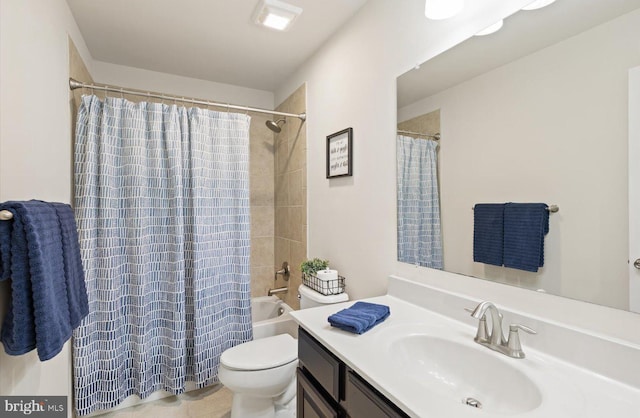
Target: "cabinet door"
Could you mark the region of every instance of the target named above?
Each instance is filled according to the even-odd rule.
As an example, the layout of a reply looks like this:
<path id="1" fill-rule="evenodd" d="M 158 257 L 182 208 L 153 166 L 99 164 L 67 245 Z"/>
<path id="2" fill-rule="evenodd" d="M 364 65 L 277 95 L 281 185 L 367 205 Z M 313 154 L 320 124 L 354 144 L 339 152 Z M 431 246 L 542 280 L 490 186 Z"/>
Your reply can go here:
<path id="1" fill-rule="evenodd" d="M 352 418 L 403 418 L 407 416 L 384 397 L 371 387 L 352 371 L 346 373 L 346 386 L 345 403 L 348 416 Z"/>
<path id="2" fill-rule="evenodd" d="M 337 403 L 342 399 L 341 393 L 341 379 L 344 372 L 344 367 L 338 358 L 337 358 L 320 343 L 300 327 L 298 334 L 298 356 L 300 366 L 308 372 Z"/>
<path id="3" fill-rule="evenodd" d="M 334 408 L 313 385 L 310 380 L 306 377 L 301 369 L 297 369 L 297 418 L 338 418 L 338 412 Z"/>

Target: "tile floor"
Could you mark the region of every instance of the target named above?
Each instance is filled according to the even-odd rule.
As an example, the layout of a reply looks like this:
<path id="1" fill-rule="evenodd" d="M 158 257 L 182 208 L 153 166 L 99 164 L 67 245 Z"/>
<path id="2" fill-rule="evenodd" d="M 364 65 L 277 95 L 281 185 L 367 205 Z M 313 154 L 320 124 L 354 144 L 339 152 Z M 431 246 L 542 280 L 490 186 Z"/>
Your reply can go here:
<path id="1" fill-rule="evenodd" d="M 95 418 L 229 418 L 230 414 L 232 399 L 232 392 L 220 385 L 212 387 L 209 387 L 185 393 L 177 396 L 173 396 L 142 404 L 118 410 L 97 416 Z"/>

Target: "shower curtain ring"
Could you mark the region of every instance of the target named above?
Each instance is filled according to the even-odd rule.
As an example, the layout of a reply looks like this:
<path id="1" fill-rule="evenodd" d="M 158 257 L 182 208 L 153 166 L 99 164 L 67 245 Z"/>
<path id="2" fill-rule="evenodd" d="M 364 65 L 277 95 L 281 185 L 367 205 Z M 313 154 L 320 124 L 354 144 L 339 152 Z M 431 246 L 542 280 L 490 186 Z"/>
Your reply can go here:
<path id="1" fill-rule="evenodd" d="M 124 100 L 123 88 L 120 88 L 121 98 L 122 99 Z"/>

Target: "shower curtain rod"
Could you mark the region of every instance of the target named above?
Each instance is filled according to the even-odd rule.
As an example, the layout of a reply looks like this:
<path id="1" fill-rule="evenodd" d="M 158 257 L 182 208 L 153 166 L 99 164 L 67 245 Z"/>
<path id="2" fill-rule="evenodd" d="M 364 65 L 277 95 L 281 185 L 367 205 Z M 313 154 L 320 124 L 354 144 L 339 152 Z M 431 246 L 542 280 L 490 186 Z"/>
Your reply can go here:
<path id="1" fill-rule="evenodd" d="M 98 90 L 124 94 L 134 95 L 153 98 L 170 101 L 179 101 L 185 103 L 189 103 L 208 106 L 219 107 L 230 109 L 254 112 L 280 116 L 286 116 L 298 118 L 302 121 L 306 121 L 306 113 L 302 113 L 298 114 L 282 112 L 271 110 L 223 103 L 186 98 L 182 98 L 150 93 L 145 93 L 126 89 L 118 87 L 102 86 L 81 82 L 69 77 L 69 84 L 70 90 L 75 90 L 81 88 L 88 88 L 94 90 Z"/>
<path id="2" fill-rule="evenodd" d="M 432 134 L 428 134 L 416 132 L 401 130 L 397 130 L 398 133 L 405 134 L 420 136 L 425 136 L 423 137 L 431 138 L 437 141 L 440 140 L 441 135 L 438 133 Z"/>

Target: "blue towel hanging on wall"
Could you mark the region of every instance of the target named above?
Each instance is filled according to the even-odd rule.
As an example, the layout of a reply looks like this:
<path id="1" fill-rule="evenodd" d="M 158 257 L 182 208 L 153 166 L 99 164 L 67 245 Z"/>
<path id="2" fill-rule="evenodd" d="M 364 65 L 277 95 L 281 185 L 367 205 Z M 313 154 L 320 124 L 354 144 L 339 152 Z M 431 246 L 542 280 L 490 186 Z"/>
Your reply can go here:
<path id="1" fill-rule="evenodd" d="M 474 207 L 474 226 L 473 261 L 499 266 L 503 265 L 503 237 L 504 204 L 476 204 Z"/>
<path id="2" fill-rule="evenodd" d="M 544 237 L 549 231 L 549 215 L 548 206 L 543 203 L 506 203 L 504 211 L 504 266 L 537 273 L 539 267 L 544 266 Z"/>
<path id="3" fill-rule="evenodd" d="M 11 298 L 0 336 L 6 352 L 11 355 L 20 355 L 37 348 L 40 360 L 44 361 L 52 358 L 60 352 L 65 342 L 71 337 L 72 331 L 89 312 L 74 215 L 70 205 L 32 200 L 24 202 L 6 202 L 0 205 L 0 210 L 8 210 L 14 215 L 11 221 L 0 221 L 0 280 L 11 279 Z"/>

